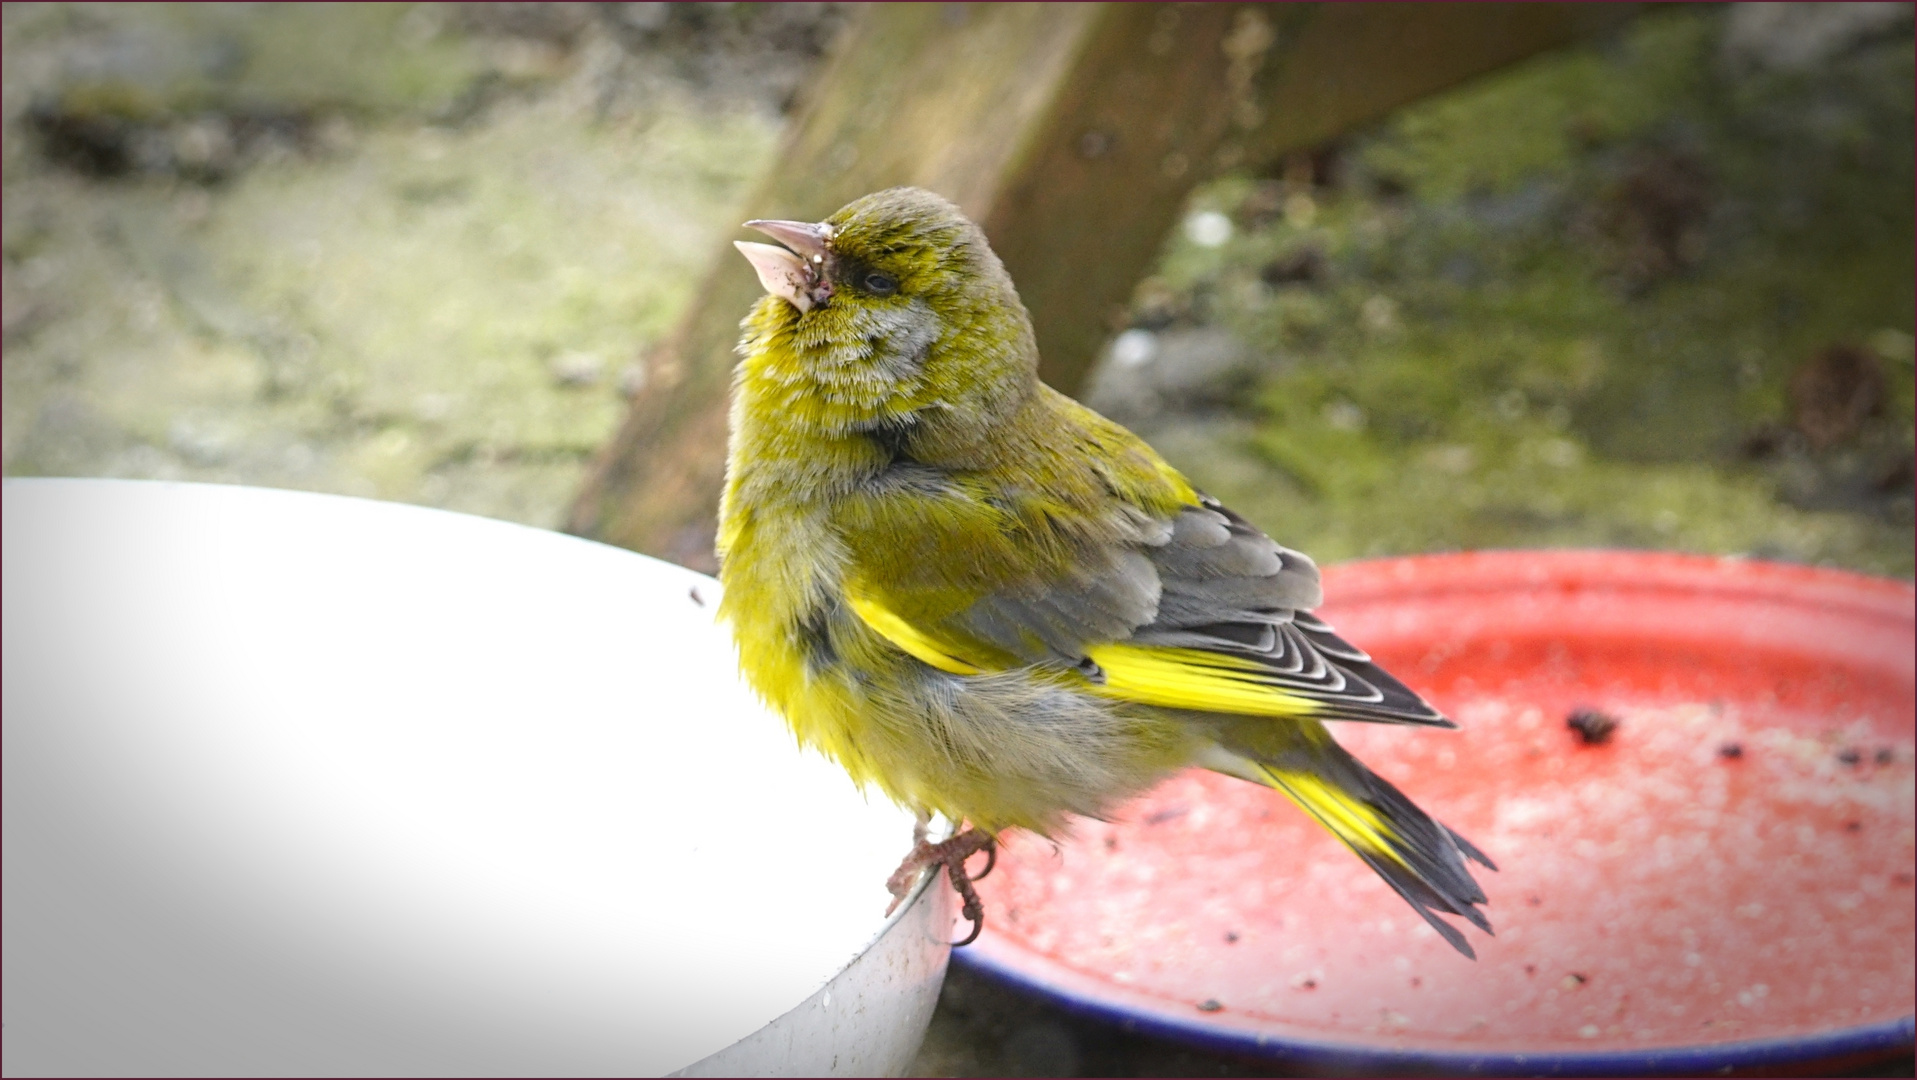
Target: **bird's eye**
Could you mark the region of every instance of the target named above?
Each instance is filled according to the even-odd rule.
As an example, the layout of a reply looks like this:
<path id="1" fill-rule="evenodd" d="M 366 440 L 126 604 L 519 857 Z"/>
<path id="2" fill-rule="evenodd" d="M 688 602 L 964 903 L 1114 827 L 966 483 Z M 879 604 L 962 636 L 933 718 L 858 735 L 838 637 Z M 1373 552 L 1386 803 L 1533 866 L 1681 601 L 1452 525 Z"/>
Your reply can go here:
<path id="1" fill-rule="evenodd" d="M 899 285 L 895 278 L 887 274 L 875 271 L 867 274 L 862 281 L 865 290 L 876 295 L 888 295 L 896 291 Z"/>

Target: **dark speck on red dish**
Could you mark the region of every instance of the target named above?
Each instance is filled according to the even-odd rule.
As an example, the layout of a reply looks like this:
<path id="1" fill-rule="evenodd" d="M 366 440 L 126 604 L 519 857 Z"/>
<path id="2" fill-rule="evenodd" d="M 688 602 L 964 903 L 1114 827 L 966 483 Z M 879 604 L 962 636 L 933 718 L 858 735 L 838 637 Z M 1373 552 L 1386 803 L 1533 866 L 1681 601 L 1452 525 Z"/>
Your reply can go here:
<path id="1" fill-rule="evenodd" d="M 1608 742 L 1621 722 L 1615 717 L 1592 708 L 1577 708 L 1567 717 L 1566 726 L 1577 734 L 1584 745 L 1600 745 Z"/>

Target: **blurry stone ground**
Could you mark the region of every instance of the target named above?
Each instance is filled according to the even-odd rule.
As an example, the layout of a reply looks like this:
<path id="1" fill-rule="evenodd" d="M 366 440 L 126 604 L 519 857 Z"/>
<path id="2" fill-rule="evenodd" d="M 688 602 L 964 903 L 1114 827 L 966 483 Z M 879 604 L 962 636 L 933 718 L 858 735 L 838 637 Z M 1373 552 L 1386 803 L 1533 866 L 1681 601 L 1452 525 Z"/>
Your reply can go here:
<path id="1" fill-rule="evenodd" d="M 1909 5 L 1740 5 L 1660 11 L 1612 40 L 1549 56 L 1451 92 L 1265 176 L 1231 175 L 1201 190 L 1088 390 L 1094 405 L 1140 430 L 1200 483 L 1285 540 L 1325 560 L 1475 546 L 1605 545 L 1751 554 L 1906 576 L 1912 574 L 1913 60 Z M 553 526 L 623 406 L 753 180 L 769 167 L 784 110 L 844 14 L 836 5 L 6 5 L 0 11 L 0 210 L 4 330 L 0 432 L 6 475 L 157 476 L 371 495 Z M 1022 998 L 956 967 L 914 1071 L 920 1075 L 1254 1075 L 1265 1069 L 1133 1037 Z"/>
<path id="2" fill-rule="evenodd" d="M 630 391 L 644 380 L 646 346 L 669 327 L 750 183 L 766 169 L 788 100 L 842 17 L 833 5 L 4 5 L 4 414 L 4 469 L 8 475 L 93 475 L 241 482 L 416 502 L 547 526 L 558 524 L 588 455 L 611 434 Z"/>

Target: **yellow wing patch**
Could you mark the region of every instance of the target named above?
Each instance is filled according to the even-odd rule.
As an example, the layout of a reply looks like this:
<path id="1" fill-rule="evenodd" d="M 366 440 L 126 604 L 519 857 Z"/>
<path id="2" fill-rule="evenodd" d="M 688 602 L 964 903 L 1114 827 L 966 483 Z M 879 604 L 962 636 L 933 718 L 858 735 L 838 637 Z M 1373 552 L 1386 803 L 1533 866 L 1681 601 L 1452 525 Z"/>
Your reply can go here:
<path id="1" fill-rule="evenodd" d="M 1249 659 L 1197 649 L 1110 643 L 1089 647 L 1085 654 L 1103 673 L 1103 682 L 1085 681 L 1084 688 L 1099 696 L 1160 707 L 1256 716 L 1307 717 L 1322 712 L 1319 702 L 1276 685 L 1263 665 Z M 868 628 L 899 649 L 934 668 L 954 675 L 975 675 L 1011 662 L 988 647 L 981 651 L 929 634 L 864 591 L 852 586 L 846 591 L 846 602 Z"/>
<path id="2" fill-rule="evenodd" d="M 1090 647 L 1086 655 L 1103 671 L 1103 683 L 1086 682 L 1086 689 L 1101 696 L 1155 706 L 1213 712 L 1281 717 L 1305 717 L 1320 712 L 1319 703 L 1275 686 L 1257 662 L 1202 650 L 1112 643 Z M 993 660 L 960 654 L 948 643 L 928 634 L 874 598 L 856 589 L 848 589 L 845 600 L 867 627 L 904 652 L 937 669 L 956 675 L 980 675 Z"/>
<path id="3" fill-rule="evenodd" d="M 848 589 L 846 600 L 852 609 L 868 627 L 895 646 L 932 667 L 954 674 L 967 675 L 979 674 L 983 669 L 954 655 L 892 611 L 870 597 Z"/>
<path id="4" fill-rule="evenodd" d="M 1105 682 L 1090 688 L 1100 695 L 1155 706 L 1214 712 L 1283 717 L 1310 716 L 1319 711 L 1319 705 L 1311 699 L 1279 689 L 1260 676 L 1264 669 L 1255 661 L 1196 649 L 1109 644 L 1090 647 L 1086 655 L 1104 671 Z"/>

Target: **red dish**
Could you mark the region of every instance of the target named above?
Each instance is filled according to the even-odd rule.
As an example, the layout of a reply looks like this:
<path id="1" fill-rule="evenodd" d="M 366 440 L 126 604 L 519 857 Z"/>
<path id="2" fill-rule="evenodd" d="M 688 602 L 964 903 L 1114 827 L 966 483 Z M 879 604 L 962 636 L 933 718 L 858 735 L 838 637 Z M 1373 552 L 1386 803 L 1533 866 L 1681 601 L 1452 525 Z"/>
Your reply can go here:
<path id="1" fill-rule="evenodd" d="M 1371 871 L 1275 792 L 1206 772 L 1183 773 L 1129 806 L 1112 823 L 1084 822 L 1064 847 L 1013 837 L 982 887 L 990 920 L 982 938 L 955 958 L 1087 1012 L 1218 1049 L 1332 1068 L 1644 1073 L 1801 1066 L 1909 1052 L 1917 958 L 1913 897 L 1913 730 L 1917 725 L 1917 596 L 1908 583 L 1798 566 L 1641 552 L 1495 552 L 1366 562 L 1327 569 L 1325 618 L 1460 723 L 1460 732 L 1342 723 L 1335 733 L 1348 748 L 1496 860 L 1502 872 L 1481 872 L 1496 937 L 1468 930 L 1480 959 L 1456 955 Z M 1589 746 L 1565 723 L 1575 709 L 1596 709 L 1620 721 L 1609 741 Z"/>

